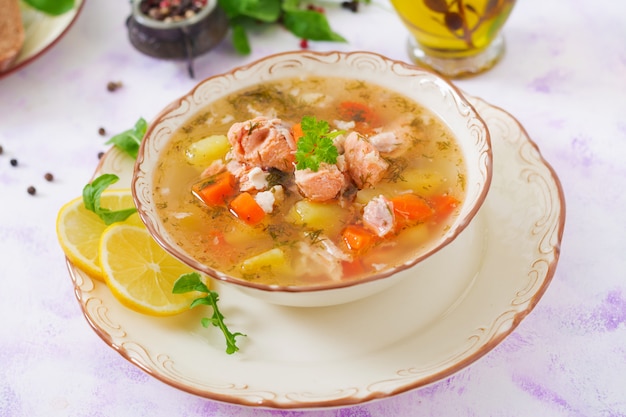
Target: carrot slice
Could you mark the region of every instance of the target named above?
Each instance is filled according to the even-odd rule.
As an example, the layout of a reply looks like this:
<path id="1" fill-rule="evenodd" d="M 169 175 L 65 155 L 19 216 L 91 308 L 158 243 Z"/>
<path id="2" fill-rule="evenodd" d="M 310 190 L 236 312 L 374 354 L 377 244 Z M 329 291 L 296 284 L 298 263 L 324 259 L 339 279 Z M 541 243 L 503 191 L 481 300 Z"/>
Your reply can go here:
<path id="1" fill-rule="evenodd" d="M 354 121 L 358 124 L 366 124 L 370 128 L 379 127 L 381 124 L 380 119 L 368 105 L 363 103 L 350 101 L 345 101 L 340 103 L 339 108 L 339 113 L 342 118 Z"/>
<path id="2" fill-rule="evenodd" d="M 235 185 L 235 178 L 231 173 L 226 171 L 208 178 L 193 185 L 192 188 L 192 192 L 204 202 L 208 205 L 213 206 L 225 204 L 225 201 L 230 197 L 235 194 L 236 190 Z"/>
<path id="3" fill-rule="evenodd" d="M 394 213 L 412 221 L 416 221 L 421 222 L 425 221 L 433 215 L 434 211 L 432 207 L 422 198 L 414 194 L 401 194 L 390 199 L 393 205 Z"/>
<path id="4" fill-rule="evenodd" d="M 215 257 L 227 262 L 235 263 L 237 261 L 239 250 L 232 245 L 224 238 L 224 234 L 220 231 L 211 231 L 206 235 L 208 236 L 207 243 L 205 247 L 205 251 L 210 251 Z"/>
<path id="5" fill-rule="evenodd" d="M 298 124 L 293 125 L 291 129 L 293 138 L 296 143 L 302 136 L 303 138 L 304 134 L 301 123 L 296 123 Z"/>
<path id="6" fill-rule="evenodd" d="M 347 278 L 354 277 L 363 273 L 367 271 L 365 267 L 360 259 L 356 259 L 351 261 L 342 261 L 343 278 Z"/>
<path id="7" fill-rule="evenodd" d="M 249 224 L 253 225 L 259 223 L 265 216 L 265 212 L 250 193 L 246 192 L 243 192 L 233 199 L 230 204 L 231 211 L 240 219 Z"/>
<path id="8" fill-rule="evenodd" d="M 363 251 L 372 246 L 375 242 L 376 238 L 375 234 L 370 231 L 361 225 L 351 224 L 346 227 L 342 232 L 342 238 L 349 250 L 356 251 Z"/>
<path id="9" fill-rule="evenodd" d="M 448 216 L 459 206 L 460 202 L 459 200 L 452 196 L 447 194 L 443 194 L 441 195 L 437 195 L 430 198 L 429 202 L 439 220 Z"/>

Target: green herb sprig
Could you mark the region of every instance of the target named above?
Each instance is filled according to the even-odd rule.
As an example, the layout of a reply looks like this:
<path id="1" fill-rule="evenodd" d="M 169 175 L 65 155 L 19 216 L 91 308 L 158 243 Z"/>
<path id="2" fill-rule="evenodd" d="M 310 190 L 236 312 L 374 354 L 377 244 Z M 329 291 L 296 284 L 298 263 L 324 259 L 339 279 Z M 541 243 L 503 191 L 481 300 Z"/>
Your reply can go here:
<path id="1" fill-rule="evenodd" d="M 217 327 L 221 330 L 224 335 L 226 343 L 226 353 L 232 354 L 240 350 L 236 343 L 236 337 L 241 336 L 247 336 L 239 332 L 232 333 L 228 328 L 224 322 L 224 317 L 218 307 L 219 294 L 209 289 L 202 281 L 199 273 L 194 272 L 181 275 L 175 283 L 172 292 L 175 294 L 181 294 L 196 291 L 201 292 L 206 294 L 206 296 L 197 298 L 191 302 L 190 309 L 200 305 L 209 305 L 212 309 L 214 314 L 209 318 L 202 318 L 201 322 L 202 326 L 206 328 L 210 325 Z"/>
<path id="2" fill-rule="evenodd" d="M 55 16 L 61 15 L 69 11 L 74 8 L 75 2 L 74 0 L 23 0 L 25 4 L 27 4 L 33 8 L 50 15 Z"/>
<path id="3" fill-rule="evenodd" d="M 119 180 L 119 176 L 112 174 L 103 174 L 96 178 L 90 183 L 84 186 L 82 193 L 85 208 L 93 212 L 101 218 L 106 225 L 108 225 L 125 220 L 138 210 L 134 207 L 115 211 L 102 207 L 100 203 L 102 192 L 111 185 L 115 183 Z M 147 129 L 147 123 L 143 118 L 139 118 L 132 129 L 127 130 L 113 137 L 105 143 L 112 144 L 136 159 L 140 144 Z"/>
<path id="4" fill-rule="evenodd" d="M 83 198 L 83 203 L 86 209 L 92 211 L 102 219 L 106 225 L 108 225 L 125 220 L 137 211 L 136 207 L 120 210 L 111 210 L 100 206 L 101 194 L 109 185 L 116 183 L 120 178 L 114 174 L 102 174 L 90 183 L 84 186 L 82 194 Z"/>
<path id="5" fill-rule="evenodd" d="M 301 122 L 302 131 L 304 135 L 298 141 L 295 155 L 296 167 L 299 171 L 308 168 L 315 172 L 317 172 L 321 163 L 335 164 L 338 156 L 338 151 L 332 140 L 337 136 L 344 133 L 344 131 L 336 131 L 330 132 L 330 127 L 327 121 L 317 119 L 311 116 L 304 116 Z"/>
<path id="6" fill-rule="evenodd" d="M 127 153 L 132 157 L 136 159 L 137 157 L 140 145 L 147 130 L 148 124 L 144 118 L 139 118 L 133 128 L 129 129 L 110 138 L 105 144 L 113 144 L 123 151 Z"/>
<path id="7" fill-rule="evenodd" d="M 300 0 L 218 0 L 220 7 L 226 12 L 232 31 L 232 39 L 235 50 L 242 54 L 249 54 L 251 49 L 246 28 L 254 24 L 263 23 L 268 24 L 281 23 L 286 29 L 299 38 L 316 41 L 347 42 L 342 36 L 332 30 L 326 16 L 318 11 L 301 7 L 305 5 L 310 5 L 311 1 L 304 2 Z"/>

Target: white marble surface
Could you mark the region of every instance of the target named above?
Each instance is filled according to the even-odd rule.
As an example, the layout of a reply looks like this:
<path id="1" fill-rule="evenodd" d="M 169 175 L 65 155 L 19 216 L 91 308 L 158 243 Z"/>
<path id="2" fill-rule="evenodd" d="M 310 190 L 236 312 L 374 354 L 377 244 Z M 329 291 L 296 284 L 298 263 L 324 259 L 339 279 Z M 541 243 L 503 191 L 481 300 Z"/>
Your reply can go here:
<path id="1" fill-rule="evenodd" d="M 424 388 L 387 399 L 346 408 L 311 411 L 287 411 L 246 408 L 207 400 L 179 391 L 148 376 L 102 342 L 86 322 L 77 303 L 55 232 L 55 217 L 62 204 L 77 196 L 94 170 L 106 139 L 97 133 L 101 126 L 112 134 L 129 128 L 140 115 L 150 120 L 166 104 L 191 89 L 196 81 L 188 78 L 184 64 L 153 59 L 136 52 L 128 42 L 124 23 L 130 8 L 128 2 L 87 0 L 76 23 L 62 40 L 33 63 L 0 80 L 0 250 L 0 416 L 239 416 L 318 416 L 322 417 L 425 416 L 626 416 L 626 235 L 624 178 L 626 150 L 626 3 L 609 0 L 519 1 L 504 31 L 509 51 L 502 62 L 485 75 L 456 82 L 464 90 L 512 113 L 524 126 L 561 179 L 566 198 L 567 216 L 561 256 L 554 280 L 535 309 L 508 338 L 479 361 L 451 377 Z M 354 14 L 329 5 L 326 9 L 332 26 L 350 41 L 346 44 L 310 43 L 311 50 L 370 50 L 405 61 L 405 31 L 385 1 L 380 0 Z M 228 41 L 196 61 L 197 81 L 274 52 L 299 48 L 299 40 L 276 27 L 254 37 L 252 56 L 236 56 Z M 111 94 L 106 88 L 108 81 L 121 81 L 124 87 Z M 25 192 L 31 184 L 38 190 L 34 197 Z M 52 183 L 43 179 L 46 171 L 55 174 Z M 10 165 L 11 158 L 19 160 L 17 168 Z"/>

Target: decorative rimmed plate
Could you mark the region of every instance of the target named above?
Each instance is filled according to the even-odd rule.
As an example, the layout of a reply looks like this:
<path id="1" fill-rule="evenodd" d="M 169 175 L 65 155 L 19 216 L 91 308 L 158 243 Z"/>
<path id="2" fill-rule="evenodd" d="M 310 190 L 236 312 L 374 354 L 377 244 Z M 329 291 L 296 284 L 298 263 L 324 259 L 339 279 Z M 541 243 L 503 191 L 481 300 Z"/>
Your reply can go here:
<path id="1" fill-rule="evenodd" d="M 75 0 L 75 4 L 73 9 L 59 16 L 51 16 L 33 9 L 26 6 L 21 7 L 25 34 L 25 42 L 15 62 L 5 71 L 0 73 L 0 79 L 23 67 L 34 60 L 55 44 L 67 32 L 78 16 L 84 3 L 84 0 Z"/>
<path id="2" fill-rule="evenodd" d="M 246 333 L 248 337 L 240 339 L 241 352 L 227 356 L 221 333 L 201 326 L 199 321 L 208 311 L 193 311 L 171 318 L 152 318 L 130 311 L 116 301 L 103 283 L 93 280 L 72 264 L 68 263 L 78 300 L 89 323 L 100 337 L 129 361 L 163 382 L 190 393 L 216 400 L 250 406 L 299 409 L 344 406 L 361 403 L 418 388 L 446 377 L 469 365 L 499 344 L 535 306 L 551 281 L 557 265 L 565 219 L 565 202 L 559 180 L 522 127 L 511 115 L 477 98 L 469 98 L 490 128 L 494 155 L 494 173 L 491 189 L 470 236 L 481 249 L 474 269 L 460 268 L 452 261 L 431 265 L 435 274 L 405 280 L 381 294 L 352 303 L 325 308 L 295 308 L 266 304 L 228 287 L 219 287 L 221 307 L 231 329 Z M 130 183 L 133 161 L 112 149 L 103 159 L 96 173 L 111 172 L 121 176 L 119 184 L 124 187 Z"/>

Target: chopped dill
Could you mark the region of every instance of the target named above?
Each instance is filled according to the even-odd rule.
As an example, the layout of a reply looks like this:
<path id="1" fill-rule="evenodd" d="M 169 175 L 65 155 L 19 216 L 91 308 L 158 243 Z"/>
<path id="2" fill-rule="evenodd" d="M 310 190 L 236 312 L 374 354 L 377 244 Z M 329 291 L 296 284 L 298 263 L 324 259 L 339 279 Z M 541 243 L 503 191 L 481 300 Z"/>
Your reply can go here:
<path id="1" fill-rule="evenodd" d="M 345 90 L 348 91 L 352 91 L 360 89 L 366 88 L 365 82 L 361 80 L 354 80 L 354 81 L 347 84 L 346 83 Z"/>
<path id="2" fill-rule="evenodd" d="M 323 240 L 322 236 L 323 230 L 321 229 L 316 229 L 318 230 L 306 231 L 305 234 L 310 240 L 312 244 L 314 244 L 318 243 Z"/>
<path id="3" fill-rule="evenodd" d="M 192 119 L 194 120 L 190 123 L 196 126 L 200 125 L 205 124 L 211 115 L 211 113 L 207 111 L 199 115 L 196 118 Z"/>
<path id="4" fill-rule="evenodd" d="M 261 104 L 261 105 L 270 103 L 274 105 L 278 104 L 281 108 L 279 113 L 283 113 L 282 109 L 286 109 L 292 106 L 294 101 L 293 97 L 274 87 L 266 86 L 262 86 L 255 89 L 244 92 L 229 102 L 237 112 L 247 112 L 247 107 L 252 104 Z"/>
<path id="5" fill-rule="evenodd" d="M 253 281 L 256 279 L 258 279 L 258 275 L 253 273 L 242 273 L 241 276 L 241 278 L 247 281 Z"/>
<path id="6" fill-rule="evenodd" d="M 441 151 L 445 151 L 451 148 L 451 143 L 448 141 L 438 141 L 437 144 L 438 149 Z"/>
<path id="7" fill-rule="evenodd" d="M 466 178 L 464 174 L 460 172 L 458 172 L 457 175 L 457 181 L 460 186 L 462 190 L 465 190 L 466 184 Z"/>
<path id="8" fill-rule="evenodd" d="M 248 133 L 251 134 L 255 129 L 259 127 L 260 123 L 256 122 L 254 123 L 250 123 L 249 130 L 248 128 Z"/>
<path id="9" fill-rule="evenodd" d="M 279 241 L 279 238 L 286 235 L 287 233 L 286 225 L 276 224 L 269 224 L 265 227 L 264 231 L 266 231 L 274 241 Z"/>
<path id="10" fill-rule="evenodd" d="M 211 115 L 211 113 L 207 111 L 206 111 L 196 117 L 189 123 L 185 125 L 181 128 L 181 131 L 186 134 L 190 134 L 194 131 L 196 127 L 206 124 L 207 121 Z"/>
<path id="11" fill-rule="evenodd" d="M 423 120 L 419 118 L 414 118 L 409 124 L 411 128 L 418 129 L 419 129 L 423 128 L 424 124 Z"/>
<path id="12" fill-rule="evenodd" d="M 396 107 L 399 108 L 400 111 L 408 113 L 415 111 L 416 106 L 412 103 L 405 99 L 405 98 L 393 95 L 392 100 L 391 100 Z"/>
<path id="13" fill-rule="evenodd" d="M 406 180 L 403 175 L 403 173 L 408 165 L 408 161 L 404 158 L 398 158 L 394 160 L 386 159 L 389 163 L 389 169 L 386 175 L 385 179 L 390 182 L 396 183 L 397 182 L 405 182 Z"/>
<path id="14" fill-rule="evenodd" d="M 270 168 L 267 178 L 266 177 L 268 184 L 268 188 L 272 188 L 273 186 L 280 185 L 286 185 L 290 178 L 289 173 L 279 170 L 275 168 Z"/>

